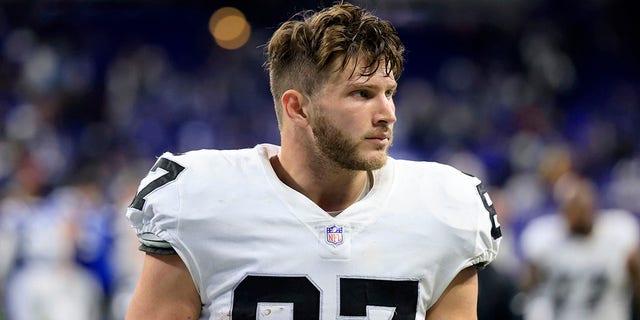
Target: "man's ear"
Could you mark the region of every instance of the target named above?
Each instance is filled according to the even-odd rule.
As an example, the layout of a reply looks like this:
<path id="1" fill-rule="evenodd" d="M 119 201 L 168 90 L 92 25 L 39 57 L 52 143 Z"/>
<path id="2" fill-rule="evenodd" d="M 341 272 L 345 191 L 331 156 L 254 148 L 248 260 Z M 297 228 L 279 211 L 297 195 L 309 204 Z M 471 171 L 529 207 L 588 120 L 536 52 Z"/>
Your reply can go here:
<path id="1" fill-rule="evenodd" d="M 307 117 L 306 108 L 303 107 L 308 103 L 308 99 L 300 92 L 293 89 L 289 89 L 283 93 L 281 101 L 283 108 L 285 118 L 286 117 L 295 124 L 306 126 L 308 124 Z"/>

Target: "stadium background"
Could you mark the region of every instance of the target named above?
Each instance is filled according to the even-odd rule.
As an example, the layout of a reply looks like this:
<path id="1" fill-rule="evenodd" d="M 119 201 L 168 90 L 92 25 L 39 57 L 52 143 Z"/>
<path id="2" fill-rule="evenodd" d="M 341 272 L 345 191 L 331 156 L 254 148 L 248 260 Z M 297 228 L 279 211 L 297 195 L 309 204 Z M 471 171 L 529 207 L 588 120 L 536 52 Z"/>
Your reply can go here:
<path id="1" fill-rule="evenodd" d="M 54 315 L 93 312 L 97 319 L 121 319 L 140 262 L 136 242 L 122 217 L 138 182 L 162 152 L 207 148 L 242 148 L 279 140 L 264 62 L 264 44 L 277 25 L 301 9 L 315 9 L 329 1 L 129 1 L 0 1 L 0 252 L 1 318 L 11 313 L 18 320 L 23 313 L 37 319 L 57 319 Z M 640 215 L 640 49 L 639 4 L 631 1 L 471 0 L 354 1 L 395 24 L 407 48 L 407 61 L 396 98 L 398 119 L 392 156 L 449 163 L 482 178 L 491 189 L 506 236 L 496 269 L 509 278 L 517 279 L 521 269 L 517 234 L 531 218 L 554 211 L 552 181 L 571 168 L 592 178 L 598 184 L 602 206 L 624 208 Z M 235 50 L 220 47 L 232 44 L 239 18 L 211 21 L 212 14 L 226 5 L 240 9 L 250 26 L 249 38 Z"/>

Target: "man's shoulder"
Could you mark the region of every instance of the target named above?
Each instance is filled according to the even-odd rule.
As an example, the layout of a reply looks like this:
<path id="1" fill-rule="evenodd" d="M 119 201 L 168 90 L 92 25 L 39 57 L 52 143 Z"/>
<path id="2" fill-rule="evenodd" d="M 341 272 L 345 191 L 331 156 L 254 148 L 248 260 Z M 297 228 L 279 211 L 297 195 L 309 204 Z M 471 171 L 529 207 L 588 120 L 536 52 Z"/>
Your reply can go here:
<path id="1" fill-rule="evenodd" d="M 621 243 L 636 244 L 640 242 L 638 239 L 640 236 L 640 228 L 637 217 L 632 213 L 628 211 L 620 209 L 601 209 L 596 216 L 596 227 L 597 233 L 604 236 L 607 240 Z"/>
<path id="2" fill-rule="evenodd" d="M 566 222 L 560 212 L 554 212 L 550 213 L 545 213 L 535 217 L 528 221 L 523 230 L 523 233 L 547 237 L 553 237 L 564 236 L 566 232 Z"/>
<path id="3" fill-rule="evenodd" d="M 196 150 L 178 154 L 167 152 L 160 156 L 154 165 L 141 181 L 136 195 L 128 210 L 127 215 L 139 234 L 150 233 L 162 238 L 158 230 L 173 230 L 177 228 L 178 220 L 183 218 L 187 215 L 195 215 L 208 211 L 201 207 L 213 203 L 222 203 L 229 200 L 231 196 L 238 197 L 242 195 L 242 191 L 252 186 L 260 186 L 259 182 L 253 182 L 252 177 L 256 176 L 262 169 L 257 148 L 247 149 L 232 149 L 228 150 L 208 149 Z M 155 240 L 144 238 L 147 243 Z M 217 202 L 211 199 L 222 199 Z M 149 221 L 150 215 L 154 218 Z"/>
<path id="4" fill-rule="evenodd" d="M 394 158 L 393 163 L 400 179 L 410 179 L 420 183 L 435 184 L 442 188 L 457 188 L 461 186 L 470 186 L 474 188 L 481 184 L 481 180 L 469 173 L 464 172 L 452 166 L 443 163 L 426 161 L 404 160 L 395 160 Z"/>
<path id="5" fill-rule="evenodd" d="M 492 206 L 491 200 L 482 184 L 481 180 L 454 167 L 443 163 L 422 161 L 393 160 L 395 170 L 394 187 L 398 194 L 405 200 L 409 197 L 417 204 L 422 205 L 427 202 L 436 214 L 446 216 L 446 219 L 468 218 L 469 212 L 479 210 L 483 211 Z"/>
<path id="6" fill-rule="evenodd" d="M 566 239 L 568 234 L 567 229 L 566 222 L 560 213 L 556 212 L 552 213 L 545 213 L 530 220 L 525 226 L 521 234 L 520 241 L 523 254 L 526 260 L 536 263 L 539 263 L 545 259 L 548 253 L 559 246 Z"/>
<path id="7" fill-rule="evenodd" d="M 246 148 L 244 149 L 206 149 L 192 150 L 180 153 L 166 152 L 161 155 L 160 158 L 165 158 L 177 162 L 187 164 L 192 164 L 196 165 L 204 162 L 215 161 L 224 161 L 224 160 L 232 162 L 239 161 L 246 159 L 255 154 L 254 148 Z"/>
<path id="8" fill-rule="evenodd" d="M 229 184 L 246 182 L 248 180 L 240 177 L 250 177 L 259 173 L 263 169 L 255 147 L 250 149 L 230 149 L 226 150 L 214 149 L 204 149 L 175 154 L 167 151 L 158 158 L 145 177 L 141 180 L 138 194 L 146 198 L 173 198 L 185 192 L 188 194 L 202 189 L 224 191 Z"/>
<path id="9" fill-rule="evenodd" d="M 424 212 L 424 217 L 428 217 L 429 221 L 439 221 L 439 223 L 429 223 L 431 230 L 442 227 L 446 229 L 454 246 L 462 246 L 473 249 L 468 253 L 472 258 L 468 265 L 484 265 L 495 259 L 499 245 L 501 233 L 493 205 L 487 192 L 479 179 L 452 166 L 438 162 L 394 160 L 396 180 L 394 184 L 399 201 L 411 202 L 417 210 Z"/>
<path id="10" fill-rule="evenodd" d="M 191 150 L 186 152 L 178 153 L 166 152 L 159 157 L 159 159 L 165 159 L 187 168 L 191 171 L 206 170 L 211 170 L 222 171 L 229 170 L 235 167 L 245 166 L 248 162 L 256 162 L 262 154 L 267 154 L 270 152 L 266 149 L 272 149 L 276 150 L 277 146 L 265 145 L 258 145 L 252 148 L 232 149 L 207 149 Z"/>
<path id="11" fill-rule="evenodd" d="M 442 174 L 452 174 L 456 175 L 462 172 L 452 166 L 442 163 L 430 161 L 416 160 L 392 159 L 395 167 L 398 168 L 413 171 L 419 173 Z"/>

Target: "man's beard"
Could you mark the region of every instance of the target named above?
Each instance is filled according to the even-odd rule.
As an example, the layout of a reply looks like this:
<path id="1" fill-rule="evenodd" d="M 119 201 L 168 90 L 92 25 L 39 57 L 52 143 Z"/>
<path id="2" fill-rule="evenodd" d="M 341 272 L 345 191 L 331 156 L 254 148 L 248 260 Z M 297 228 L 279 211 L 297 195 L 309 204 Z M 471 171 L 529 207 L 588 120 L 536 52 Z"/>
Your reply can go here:
<path id="1" fill-rule="evenodd" d="M 358 141 L 352 141 L 336 127 L 327 120 L 323 115 L 316 113 L 311 122 L 313 134 L 315 138 L 314 143 L 317 149 L 327 158 L 337 164 L 342 168 L 352 170 L 360 170 L 367 171 L 379 169 L 385 165 L 387 158 L 387 154 L 385 149 L 384 156 L 367 159 L 358 155 Z M 389 140 L 391 143 L 391 136 Z"/>

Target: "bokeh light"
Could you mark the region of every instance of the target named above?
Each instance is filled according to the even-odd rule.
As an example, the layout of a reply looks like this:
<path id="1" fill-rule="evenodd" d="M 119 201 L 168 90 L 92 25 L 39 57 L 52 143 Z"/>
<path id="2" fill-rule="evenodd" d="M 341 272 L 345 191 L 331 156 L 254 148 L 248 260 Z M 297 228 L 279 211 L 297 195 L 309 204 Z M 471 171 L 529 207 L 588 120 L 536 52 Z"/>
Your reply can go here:
<path id="1" fill-rule="evenodd" d="M 212 15 L 209 21 L 209 30 L 215 41 L 219 46 L 225 49 L 232 50 L 240 48 L 249 40 L 251 32 L 251 28 L 243 13 L 238 9 L 231 7 L 224 7 L 215 11 Z"/>

